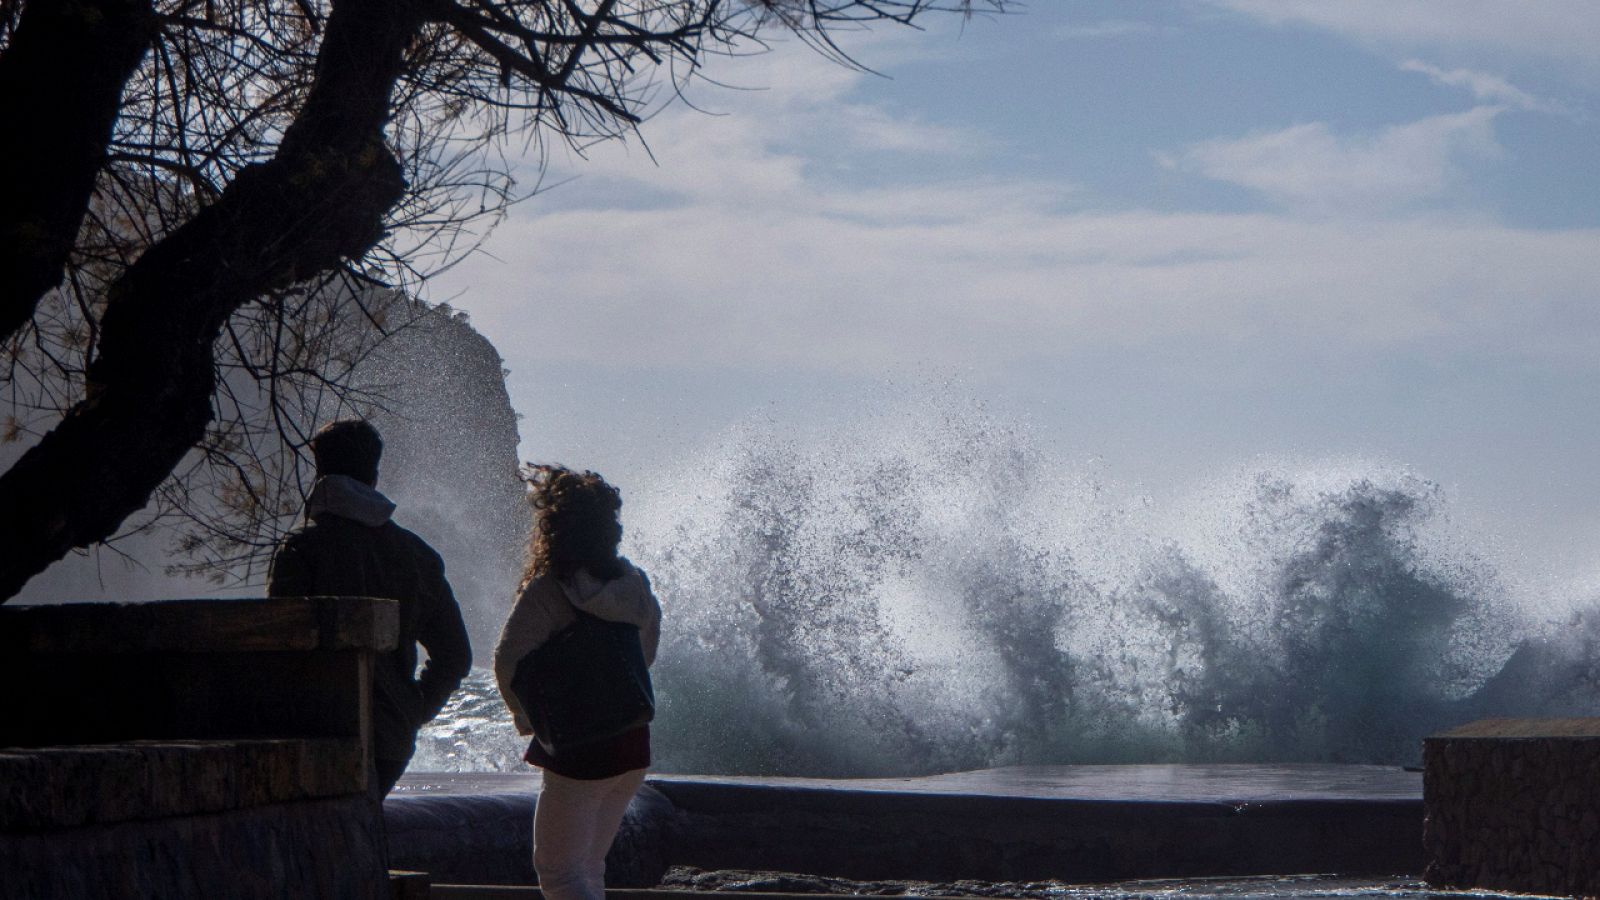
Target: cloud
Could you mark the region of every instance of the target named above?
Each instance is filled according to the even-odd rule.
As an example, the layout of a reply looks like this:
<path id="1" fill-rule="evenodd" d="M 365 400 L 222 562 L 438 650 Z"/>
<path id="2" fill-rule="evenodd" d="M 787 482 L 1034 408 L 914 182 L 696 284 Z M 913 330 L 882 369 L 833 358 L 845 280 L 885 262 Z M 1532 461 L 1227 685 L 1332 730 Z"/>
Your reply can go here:
<path id="1" fill-rule="evenodd" d="M 1143 446 L 1158 467 L 1268 448 L 1388 448 L 1409 462 L 1456 453 L 1483 463 L 1506 497 L 1562 464 L 1518 447 L 1579 446 L 1566 425 L 1600 376 L 1600 229 L 1513 228 L 1443 203 L 1472 159 L 1495 152 L 1495 117 L 1511 100 L 1353 136 L 1317 122 L 1175 149 L 1171 164 L 1207 177 L 1228 177 L 1280 202 L 1276 209 L 1242 214 L 1090 209 L 1072 184 L 1028 179 L 962 155 L 961 141 L 873 137 L 928 125 L 862 100 L 861 75 L 782 53 L 739 69 L 737 81 L 768 91 L 702 93 L 696 101 L 728 117 L 671 109 L 645 125 L 661 166 L 652 166 L 636 146 L 607 145 L 570 171 L 582 179 L 514 210 L 489 249 L 436 281 L 433 293 L 456 298 L 505 356 L 534 458 L 583 459 L 586 465 L 652 468 L 670 439 L 723 426 L 722 410 L 804 396 L 783 424 L 798 430 L 815 411 L 862 400 L 858 388 L 878 377 L 948 371 L 1058 421 L 1076 445 L 1112 454 Z M 916 168 L 915 161 L 941 153 L 957 164 Z M 915 159 L 871 147 L 918 145 Z"/>
<path id="2" fill-rule="evenodd" d="M 1600 81 L 1600 42 L 1593 37 L 1600 33 L 1600 5 L 1589 0 L 1541 0 L 1535 3 L 1508 3 L 1498 0 L 1227 0 L 1206 1 L 1274 25 L 1301 25 L 1324 29 L 1362 42 L 1400 48 L 1426 48 L 1549 61 L 1565 68 L 1592 84 Z"/>
<path id="3" fill-rule="evenodd" d="M 1099 39 L 1151 33 L 1157 31 L 1157 26 L 1151 23 L 1131 20 L 1120 20 L 1113 19 L 1083 24 L 1064 25 L 1054 29 L 1053 34 L 1063 39 Z"/>
<path id="4" fill-rule="evenodd" d="M 732 96 L 735 115 L 719 117 L 676 108 L 647 123 L 659 168 L 623 144 L 597 148 L 578 183 L 519 207 L 491 239 L 490 251 L 450 271 L 433 288 L 469 311 L 515 369 L 536 362 L 663 370 L 715 364 L 761 372 L 873 373 L 926 362 L 981 371 L 1079 355 L 1179 345 L 1221 359 L 1266 346 L 1287 353 L 1479 359 L 1497 355 L 1592 368 L 1600 357 L 1600 238 L 1598 230 L 1520 230 L 1469 217 L 1416 213 L 1419 202 L 1438 197 L 1461 176 L 1461 160 L 1494 153 L 1495 105 L 1408 123 L 1367 135 L 1341 136 L 1319 123 L 1193 145 L 1171 156 L 1173 167 L 1245 186 L 1283 204 L 1280 212 L 1228 214 L 1073 209 L 1073 186 L 1008 179 L 1003 173 L 932 180 L 896 169 L 897 179 L 843 177 L 818 160 L 858 158 L 849 147 L 871 147 L 858 122 L 905 123 L 878 107 L 853 103 L 852 79 L 793 60 L 773 60 L 784 73 L 771 91 Z M 616 199 L 658 193 L 671 201 L 642 205 Z M 926 141 L 935 152 L 960 153 L 962 147 Z"/>
<path id="5" fill-rule="evenodd" d="M 610 182 L 640 193 L 674 198 L 677 203 L 736 204 L 789 203 L 809 195 L 802 187 L 830 165 L 845 171 L 878 154 L 896 169 L 906 168 L 920 158 L 971 159 L 995 149 L 998 139 L 979 130 L 929 122 L 855 99 L 855 92 L 865 80 L 878 77 L 828 61 L 814 52 L 792 46 L 755 57 L 713 61 L 704 78 L 685 91 L 695 108 L 679 104 L 660 111 L 642 125 L 643 143 L 614 141 L 587 149 L 582 159 L 567 155 L 553 160 L 548 180 L 554 183 L 576 176 L 585 195 L 604 195 L 595 182 Z M 907 59 L 911 54 L 886 39 L 863 47 L 851 45 L 847 50 L 870 63 L 888 57 Z"/>
<path id="6" fill-rule="evenodd" d="M 1563 115 L 1571 115 L 1571 110 L 1563 104 L 1534 96 L 1514 86 L 1500 76 L 1464 69 L 1446 70 L 1418 60 L 1408 60 L 1400 64 L 1400 70 L 1424 74 L 1437 84 L 1450 87 L 1466 88 L 1479 101 L 1523 110 Z"/>
<path id="7" fill-rule="evenodd" d="M 891 115 L 879 108 L 860 104 L 848 104 L 826 114 L 841 126 L 848 144 L 858 149 L 885 152 L 954 155 L 974 155 L 987 151 L 995 145 L 994 139 L 971 130 L 934 125 Z"/>
<path id="8" fill-rule="evenodd" d="M 1195 143 L 1176 154 L 1157 156 L 1163 166 L 1250 188 L 1277 203 L 1314 212 L 1349 211 L 1369 212 L 1402 208 L 1440 195 L 1462 176 L 1460 159 L 1493 157 L 1500 152 L 1492 126 L 1503 107 L 1481 106 L 1465 112 L 1426 118 L 1365 135 L 1339 136 L 1324 122 L 1302 124 L 1281 130 Z"/>
<path id="9" fill-rule="evenodd" d="M 474 288 L 459 301 L 495 336 L 515 367 L 519 348 L 536 347 L 540 359 L 664 367 L 692 366 L 706 362 L 763 369 L 866 372 L 919 361 L 984 368 L 1099 349 L 1174 341 L 1219 349 L 1264 341 L 1323 352 L 1412 349 L 1458 359 L 1509 353 L 1570 364 L 1600 355 L 1600 231 L 1547 232 L 1435 221 L 1309 222 L 1281 215 L 1192 215 L 1152 212 L 1058 214 L 1012 202 L 952 222 L 863 221 L 805 208 L 710 212 L 704 209 L 572 211 L 514 220 L 498 238 L 526 249 L 501 267 L 480 259 L 464 268 Z M 552 322 L 564 323 L 560 343 L 539 339 Z"/>

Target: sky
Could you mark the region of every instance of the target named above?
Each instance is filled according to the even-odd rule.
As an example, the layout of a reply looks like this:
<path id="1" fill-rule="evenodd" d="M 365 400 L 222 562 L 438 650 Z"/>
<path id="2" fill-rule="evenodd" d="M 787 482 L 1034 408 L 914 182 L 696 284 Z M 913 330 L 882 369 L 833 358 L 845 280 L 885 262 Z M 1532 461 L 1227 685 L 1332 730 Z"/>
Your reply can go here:
<path id="1" fill-rule="evenodd" d="M 1482 521 L 1531 566 L 1600 577 L 1600 301 L 1600 3 L 1392 0 L 1179 0 L 1137 3 L 1036 0 L 1016 13 L 841 36 L 869 73 L 833 64 L 792 39 L 761 55 L 714 62 L 681 102 L 660 105 L 633 140 L 552 154 L 539 193 L 513 209 L 478 254 L 433 280 L 428 294 L 466 311 L 504 356 L 525 458 L 598 469 L 628 490 L 681 472 L 751 421 L 784 435 L 848 442 L 918 397 L 978 406 L 1061 459 L 1090 461 L 1126 491 L 1163 497 L 1236 469 L 1335 460 L 1407 469 L 1441 484 L 1464 517 Z M 525 187 L 540 179 L 532 158 L 518 169 Z"/>

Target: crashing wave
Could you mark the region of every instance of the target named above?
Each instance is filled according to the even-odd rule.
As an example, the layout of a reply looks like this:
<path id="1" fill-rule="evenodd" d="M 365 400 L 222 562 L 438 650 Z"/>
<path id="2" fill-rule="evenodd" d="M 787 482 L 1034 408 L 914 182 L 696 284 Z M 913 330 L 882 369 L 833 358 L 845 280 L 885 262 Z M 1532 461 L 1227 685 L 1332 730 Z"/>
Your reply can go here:
<path id="1" fill-rule="evenodd" d="M 657 670 L 656 768 L 678 772 L 846 776 L 929 773 L 1015 764 L 1208 761 L 1416 762 L 1426 733 L 1479 715 L 1600 711 L 1590 652 L 1600 628 L 1586 622 L 1545 641 L 1515 613 L 1499 575 L 1454 528 L 1442 490 L 1414 474 L 1372 466 L 1273 467 L 1222 481 L 1178 510 L 1158 510 L 1149 500 L 1120 503 L 1088 472 L 1050 457 L 982 414 L 944 412 L 877 426 L 877 437 L 803 446 L 752 430 L 729 441 L 716 458 L 629 499 L 630 554 L 649 571 L 668 612 Z M 428 731 L 427 767 L 508 768 L 521 754 L 482 674 L 470 701 Z"/>

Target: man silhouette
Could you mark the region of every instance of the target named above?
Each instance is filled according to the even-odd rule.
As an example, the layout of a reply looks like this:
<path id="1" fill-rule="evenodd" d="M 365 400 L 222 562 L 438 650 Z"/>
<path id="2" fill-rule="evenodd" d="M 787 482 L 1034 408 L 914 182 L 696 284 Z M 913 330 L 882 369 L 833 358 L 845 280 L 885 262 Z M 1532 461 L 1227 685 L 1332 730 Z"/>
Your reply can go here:
<path id="1" fill-rule="evenodd" d="M 375 658 L 373 677 L 373 749 L 378 797 L 388 795 L 413 755 L 417 730 L 437 715 L 471 667 L 471 651 L 460 610 L 444 574 L 442 559 L 425 541 L 390 520 L 396 506 L 375 489 L 383 444 L 375 428 L 362 420 L 341 420 L 324 425 L 309 441 L 318 475 L 305 507 L 306 522 L 283 541 L 272 560 L 268 596 L 361 596 L 393 599 L 399 602 L 399 646 Z M 419 675 L 416 671 L 419 642 L 429 655 Z"/>

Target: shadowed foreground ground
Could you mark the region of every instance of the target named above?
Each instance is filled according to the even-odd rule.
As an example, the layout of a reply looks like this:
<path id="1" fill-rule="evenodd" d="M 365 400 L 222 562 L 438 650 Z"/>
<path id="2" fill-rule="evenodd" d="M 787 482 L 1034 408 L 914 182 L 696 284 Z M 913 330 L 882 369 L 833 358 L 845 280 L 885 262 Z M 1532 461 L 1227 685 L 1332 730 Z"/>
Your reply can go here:
<path id="1" fill-rule="evenodd" d="M 1261 876 L 1252 877 L 1138 880 L 1099 885 L 1077 885 L 1058 881 L 996 882 L 965 880 L 938 882 L 892 880 L 860 881 L 804 874 L 731 870 L 705 871 L 687 867 L 673 867 L 662 881 L 661 887 L 689 891 L 742 892 L 876 896 L 1029 898 L 1034 900 L 1106 898 L 1110 900 L 1141 900 L 1145 898 L 1235 898 L 1239 900 L 1286 900 L 1290 898 L 1333 900 L 1340 898 L 1387 897 L 1399 900 L 1423 900 L 1427 898 L 1512 896 L 1474 892 L 1470 895 L 1429 890 L 1422 882 L 1407 878 L 1377 879 L 1330 875 Z"/>

